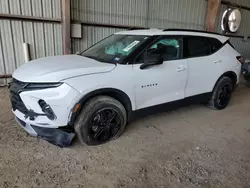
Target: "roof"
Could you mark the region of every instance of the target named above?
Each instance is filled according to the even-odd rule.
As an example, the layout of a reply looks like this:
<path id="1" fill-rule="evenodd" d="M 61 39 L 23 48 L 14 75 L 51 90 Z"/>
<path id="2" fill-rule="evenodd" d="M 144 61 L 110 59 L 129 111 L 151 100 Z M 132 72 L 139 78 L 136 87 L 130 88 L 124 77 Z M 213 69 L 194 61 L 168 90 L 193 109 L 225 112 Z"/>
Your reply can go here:
<path id="1" fill-rule="evenodd" d="M 125 35 L 143 35 L 147 36 L 164 35 L 184 35 L 199 36 L 203 36 L 215 38 L 219 39 L 222 42 L 224 42 L 228 40 L 228 37 L 222 35 L 218 33 L 212 33 L 204 31 L 193 30 L 177 29 L 168 29 L 164 30 L 160 29 L 156 29 L 152 28 L 153 29 L 130 30 L 122 31 L 114 34 Z"/>

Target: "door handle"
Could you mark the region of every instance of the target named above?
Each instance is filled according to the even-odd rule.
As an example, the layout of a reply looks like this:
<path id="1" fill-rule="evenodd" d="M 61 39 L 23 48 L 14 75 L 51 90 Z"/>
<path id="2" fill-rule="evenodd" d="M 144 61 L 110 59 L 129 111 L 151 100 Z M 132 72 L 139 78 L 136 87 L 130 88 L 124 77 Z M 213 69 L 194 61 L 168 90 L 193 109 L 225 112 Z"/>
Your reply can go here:
<path id="1" fill-rule="evenodd" d="M 216 64 L 217 63 L 221 63 L 222 61 L 223 60 L 218 60 L 213 62 Z"/>
<path id="2" fill-rule="evenodd" d="M 179 72 L 185 71 L 187 69 L 183 66 L 178 66 L 180 67 L 177 67 L 176 71 Z"/>

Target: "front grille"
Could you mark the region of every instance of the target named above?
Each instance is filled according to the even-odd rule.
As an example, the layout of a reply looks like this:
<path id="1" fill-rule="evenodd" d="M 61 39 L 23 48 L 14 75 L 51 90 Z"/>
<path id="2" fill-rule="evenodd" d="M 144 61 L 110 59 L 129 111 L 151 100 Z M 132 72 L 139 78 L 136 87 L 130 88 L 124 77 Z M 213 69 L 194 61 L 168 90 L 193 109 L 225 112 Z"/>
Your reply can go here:
<path id="1" fill-rule="evenodd" d="M 27 84 L 28 83 L 22 82 L 13 78 L 11 84 L 13 83 L 17 85 L 22 88 L 24 88 Z"/>
<path id="2" fill-rule="evenodd" d="M 19 81 L 15 79 L 13 79 L 9 86 L 10 98 L 13 110 L 18 110 L 24 114 L 27 114 L 28 112 L 28 110 L 24 104 L 20 97 L 20 94 L 23 90 L 24 92 L 24 89 L 27 84 Z"/>

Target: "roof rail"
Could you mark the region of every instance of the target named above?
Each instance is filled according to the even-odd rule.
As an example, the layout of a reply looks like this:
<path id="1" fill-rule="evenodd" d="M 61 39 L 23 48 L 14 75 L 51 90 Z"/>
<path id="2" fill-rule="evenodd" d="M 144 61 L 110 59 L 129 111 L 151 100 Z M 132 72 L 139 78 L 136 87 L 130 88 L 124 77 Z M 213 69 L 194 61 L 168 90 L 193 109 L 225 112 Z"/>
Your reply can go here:
<path id="1" fill-rule="evenodd" d="M 198 30 L 186 29 L 173 29 L 169 28 L 171 29 L 165 29 L 162 31 L 179 31 L 192 32 L 207 33 L 209 34 L 222 35 L 222 34 L 214 32 L 210 32 L 202 30 Z"/>

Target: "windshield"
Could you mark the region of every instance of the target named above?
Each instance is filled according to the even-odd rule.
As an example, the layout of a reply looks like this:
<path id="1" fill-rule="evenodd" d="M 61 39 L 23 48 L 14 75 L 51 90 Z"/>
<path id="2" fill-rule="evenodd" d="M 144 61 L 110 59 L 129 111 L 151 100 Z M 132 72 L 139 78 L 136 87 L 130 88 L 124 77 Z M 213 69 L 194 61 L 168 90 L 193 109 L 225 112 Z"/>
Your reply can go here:
<path id="1" fill-rule="evenodd" d="M 81 54 L 82 55 L 86 57 L 94 59 L 101 62 L 114 63 L 120 63 L 130 54 L 141 44 L 149 38 L 147 36 L 137 35 L 113 35 L 101 41 L 88 49 Z"/>

